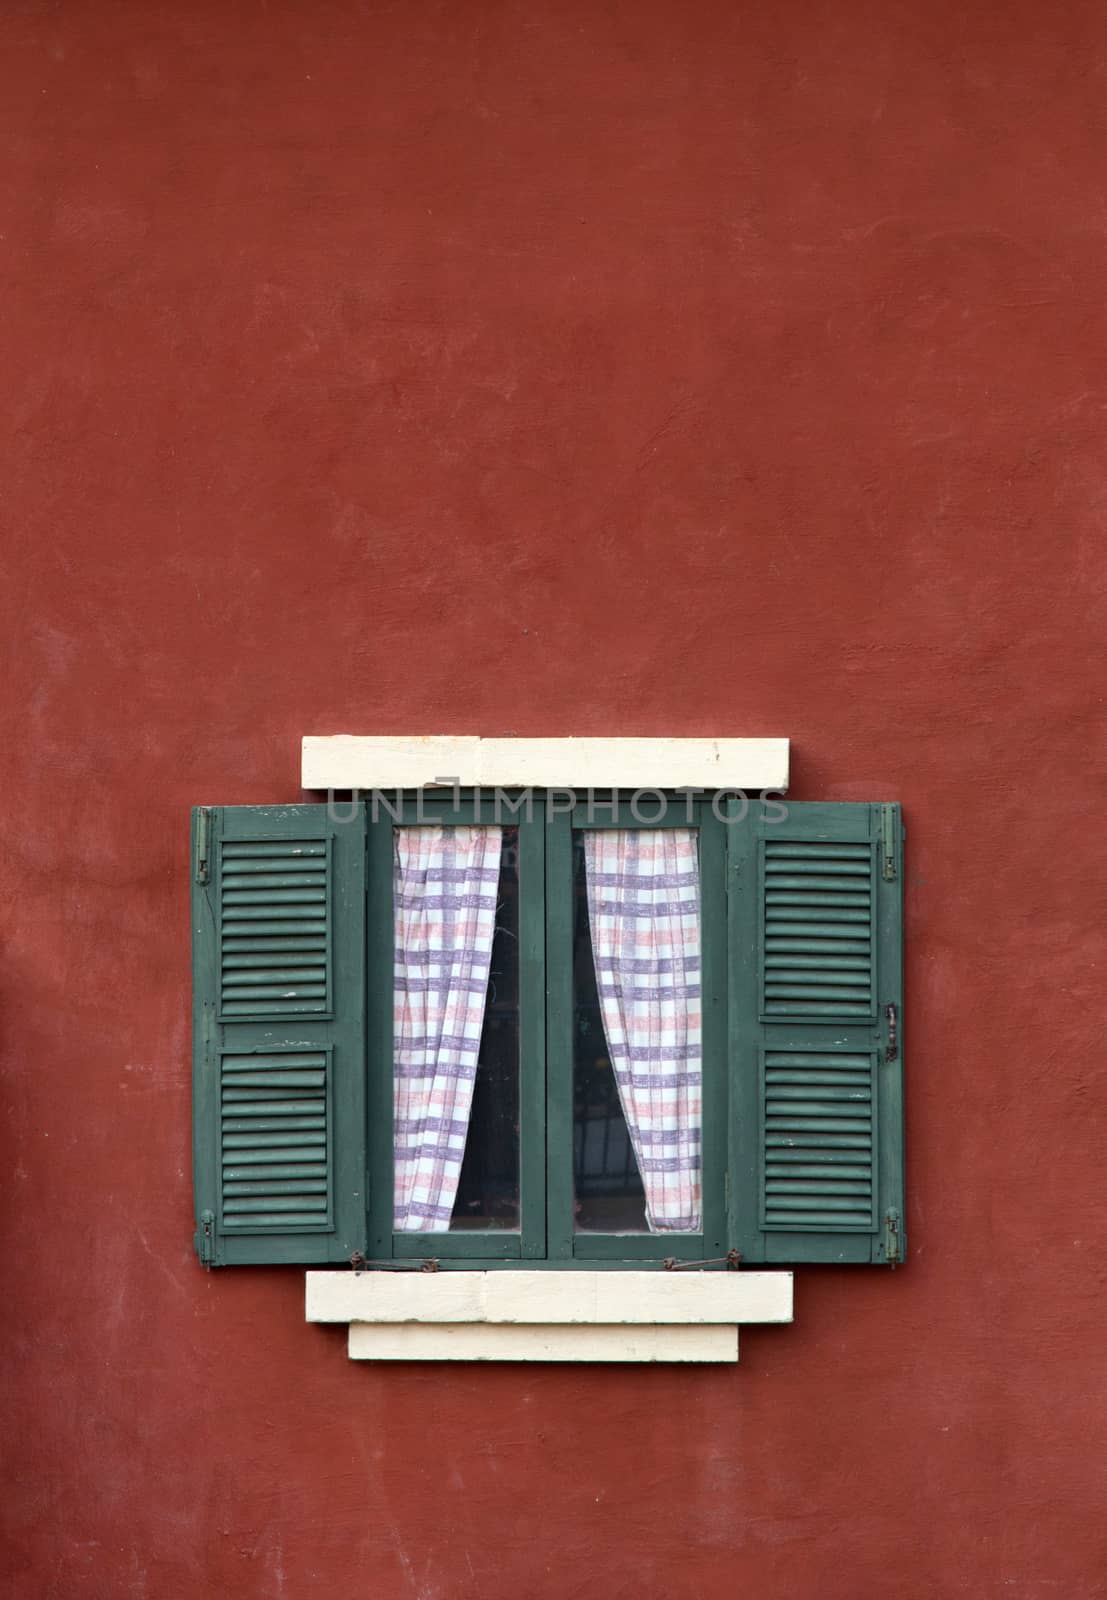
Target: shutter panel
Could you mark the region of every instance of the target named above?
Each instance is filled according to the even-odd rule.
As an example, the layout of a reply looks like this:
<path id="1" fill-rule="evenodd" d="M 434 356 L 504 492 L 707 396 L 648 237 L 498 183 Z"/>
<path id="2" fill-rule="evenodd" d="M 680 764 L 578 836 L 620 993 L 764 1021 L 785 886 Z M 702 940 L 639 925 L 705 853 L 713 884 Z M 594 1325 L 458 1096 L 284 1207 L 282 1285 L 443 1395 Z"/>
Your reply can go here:
<path id="1" fill-rule="evenodd" d="M 198 1254 L 209 1264 L 340 1261 L 365 1248 L 365 807 L 350 807 L 350 820 L 336 820 L 326 805 L 202 808 L 193 812 L 192 892 L 194 991 L 194 1175 Z"/>
<path id="2" fill-rule="evenodd" d="M 732 1121 L 731 1194 L 732 1236 L 744 1259 L 760 1262 L 883 1262 L 903 1258 L 902 1015 L 902 832 L 898 805 L 787 803 L 785 819 L 771 823 L 756 802 L 744 822 L 735 814 L 728 831 L 731 980 L 729 993 Z"/>

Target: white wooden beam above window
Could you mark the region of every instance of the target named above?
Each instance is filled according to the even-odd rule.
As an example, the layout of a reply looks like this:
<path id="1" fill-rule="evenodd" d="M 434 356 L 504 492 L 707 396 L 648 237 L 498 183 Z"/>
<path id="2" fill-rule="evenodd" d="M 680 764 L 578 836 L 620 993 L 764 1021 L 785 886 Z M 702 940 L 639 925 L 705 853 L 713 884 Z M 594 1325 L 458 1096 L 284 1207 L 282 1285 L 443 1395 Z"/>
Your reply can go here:
<path id="1" fill-rule="evenodd" d="M 709 791 L 732 789 L 786 791 L 788 780 L 789 742 L 786 738 L 487 738 L 475 736 L 377 736 L 335 735 L 303 737 L 302 786 L 309 790 L 393 789 L 451 785 L 514 788 L 697 788 Z"/>

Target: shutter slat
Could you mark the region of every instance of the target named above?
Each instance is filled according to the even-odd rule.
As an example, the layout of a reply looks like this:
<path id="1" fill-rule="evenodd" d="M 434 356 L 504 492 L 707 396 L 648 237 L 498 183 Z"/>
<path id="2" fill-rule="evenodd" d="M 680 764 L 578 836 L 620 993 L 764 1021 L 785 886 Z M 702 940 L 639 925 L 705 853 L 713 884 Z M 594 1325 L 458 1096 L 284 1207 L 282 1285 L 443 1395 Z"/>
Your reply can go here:
<path id="1" fill-rule="evenodd" d="M 266 1174 L 264 1178 L 241 1181 L 233 1180 L 224 1170 L 223 1192 L 225 1199 L 242 1196 L 319 1195 L 325 1197 L 327 1187 L 325 1177 L 321 1180 L 313 1177 L 284 1179 L 279 1178 L 272 1172 Z"/>
<path id="2" fill-rule="evenodd" d="M 776 1082 L 770 1084 L 767 1090 L 767 1105 L 771 1108 L 777 1103 L 810 1100 L 817 1103 L 833 1104 L 844 1101 L 855 1102 L 867 1102 L 871 1100 L 871 1083 L 831 1084 L 832 1074 L 820 1073 L 817 1084 L 809 1081 L 801 1082 L 794 1077 L 787 1083 Z M 779 1078 L 779 1074 L 772 1074 L 772 1078 Z"/>
<path id="3" fill-rule="evenodd" d="M 863 957 L 867 963 L 870 953 L 870 939 L 857 938 L 834 929 L 829 935 L 821 925 L 816 925 L 819 937 L 809 937 L 795 938 L 779 933 L 772 934 L 767 943 L 768 956 L 786 963 L 797 954 L 810 955 L 822 961 L 835 956 Z M 827 937 L 834 937 L 833 946 L 824 942 Z M 802 931 L 796 928 L 789 928 L 788 935 Z"/>
<path id="4" fill-rule="evenodd" d="M 243 860 L 230 857 L 224 852 L 224 874 L 247 883 L 260 884 L 275 876 L 278 883 L 323 880 L 324 862 L 318 858 L 298 858 L 287 850 L 278 857 L 273 857 L 262 860 Z"/>
<path id="5" fill-rule="evenodd" d="M 790 974 L 770 975 L 773 980 L 766 984 L 766 994 L 769 999 L 797 1001 L 804 998 L 832 1001 L 840 999 L 844 1003 L 866 1005 L 870 991 L 868 983 L 855 980 L 836 981 L 833 977 L 829 978 L 800 973 L 795 975 Z"/>
<path id="6" fill-rule="evenodd" d="M 794 1159 L 785 1158 L 785 1152 L 776 1152 L 766 1164 L 766 1177 L 770 1180 L 787 1176 L 808 1179 L 826 1178 L 836 1181 L 840 1178 L 862 1179 L 868 1182 L 870 1175 L 867 1165 L 839 1161 L 833 1164 L 831 1173 L 823 1173 L 827 1152 L 804 1155 L 797 1154 Z"/>
<path id="7" fill-rule="evenodd" d="M 774 939 L 771 943 L 771 948 L 764 961 L 771 981 L 779 981 L 796 973 L 820 972 L 829 974 L 835 972 L 868 974 L 869 962 L 867 953 L 829 955 L 812 952 L 781 951 L 779 942 Z M 852 981 L 847 977 L 840 980 L 828 976 L 821 980 L 825 982 Z M 836 943 L 835 950 L 840 948 Z"/>
<path id="8" fill-rule="evenodd" d="M 868 904 L 867 885 L 868 874 L 862 866 L 862 880 L 856 883 L 857 863 L 847 863 L 843 872 L 831 871 L 832 863 L 827 863 L 825 873 L 773 873 L 773 863 L 766 862 L 767 887 L 780 903 L 792 903 L 789 895 L 798 894 L 804 898 L 814 897 L 818 903 L 825 891 L 833 897 L 832 904 L 846 896 L 846 903 Z"/>
<path id="9" fill-rule="evenodd" d="M 232 1227 L 239 1218 L 245 1218 L 249 1225 L 257 1225 L 260 1213 L 300 1213 L 315 1220 L 327 1210 L 327 1198 L 273 1196 L 269 1198 L 230 1198 L 223 1201 L 224 1226 Z M 287 1225 L 291 1219 L 286 1215 L 280 1218 L 282 1225 Z"/>
<path id="10" fill-rule="evenodd" d="M 283 1075 L 276 1073 L 239 1073 L 233 1081 L 237 1087 L 292 1089 L 310 1089 L 324 1086 L 325 1074 L 321 1070 L 317 1072 L 296 1072 Z"/>
<path id="11" fill-rule="evenodd" d="M 226 997 L 228 1002 L 238 1006 L 248 1000 L 275 1002 L 285 999 L 301 1001 L 326 997 L 326 983 L 305 983 L 289 984 L 274 982 L 263 984 L 252 984 L 227 989 Z"/>
<path id="12" fill-rule="evenodd" d="M 812 1071 L 806 1075 L 805 1083 L 812 1086 L 821 1085 L 869 1089 L 869 1076 L 856 1073 L 842 1073 L 831 1071 Z M 775 1094 L 787 1087 L 798 1086 L 794 1074 L 777 1070 L 766 1071 L 766 1085 L 770 1094 Z"/>
<path id="13" fill-rule="evenodd" d="M 225 1055 L 223 1059 L 223 1073 L 252 1072 L 268 1067 L 278 1067 L 285 1070 L 314 1066 L 318 1058 L 316 1052 L 299 1052 L 289 1050 L 284 1052 L 266 1053 L 259 1052 L 243 1055 Z"/>
<path id="14" fill-rule="evenodd" d="M 232 1118 L 224 1118 L 222 1125 L 222 1141 L 227 1150 L 264 1150 L 275 1149 L 283 1144 L 301 1144 L 306 1149 L 317 1141 L 315 1133 L 326 1139 L 326 1120 L 322 1117 L 287 1117 L 278 1122 L 277 1118 L 259 1118 L 258 1123 L 243 1117 L 238 1123 Z"/>
<path id="15" fill-rule="evenodd" d="M 824 987 L 833 988 L 862 988 L 867 990 L 869 985 L 869 967 L 864 958 L 856 958 L 851 964 L 830 958 L 804 963 L 789 962 L 783 965 L 774 965 L 771 956 L 767 962 L 767 983 L 777 985 L 789 985 L 816 982 Z"/>
<path id="16" fill-rule="evenodd" d="M 222 970 L 226 973 L 246 973 L 243 983 L 253 981 L 250 975 L 259 970 L 272 970 L 275 954 L 285 962 L 294 962 L 299 969 L 326 950 L 326 939 L 318 939 L 314 949 L 306 944 L 296 947 L 273 950 L 259 950 L 253 954 L 239 955 L 237 946 L 227 946 L 222 957 Z"/>
<path id="17" fill-rule="evenodd" d="M 860 1195 L 867 1203 L 872 1193 L 872 1180 L 869 1173 L 862 1174 L 861 1181 L 821 1173 L 816 1179 L 797 1178 L 794 1173 L 767 1173 L 765 1181 L 765 1193 L 771 1195 Z"/>
<path id="18" fill-rule="evenodd" d="M 264 913 L 258 913 L 255 919 L 242 924 L 225 925 L 223 929 L 223 946 L 237 950 L 280 949 L 286 947 L 284 941 L 290 937 L 313 945 L 327 936 L 321 918 L 317 923 L 306 920 L 267 919 Z M 267 941 L 274 938 L 281 939 L 281 944 L 273 945 Z"/>
<path id="19" fill-rule="evenodd" d="M 289 998 L 274 1001 L 252 1000 L 225 1004 L 222 1013 L 224 1019 L 230 1021 L 238 1019 L 276 1019 L 318 1015 L 318 1001 L 310 998 L 301 999 Z"/>
<path id="20" fill-rule="evenodd" d="M 766 1012 L 776 1017 L 809 1017 L 830 1021 L 836 1018 L 861 1020 L 871 1016 L 871 1005 L 850 1004 L 843 1002 L 834 1004 L 823 1001 L 815 1002 L 785 1001 L 774 998 L 771 1005 L 766 1006 Z"/>
<path id="21" fill-rule="evenodd" d="M 326 1178 L 326 1164 L 322 1159 L 314 1162 L 303 1160 L 288 1163 L 289 1151 L 277 1152 L 271 1160 L 260 1153 L 243 1157 L 241 1153 L 235 1152 L 232 1165 L 224 1165 L 224 1181 L 240 1181 L 265 1179 Z"/>
<path id="22" fill-rule="evenodd" d="M 275 856 L 296 858 L 322 856 L 326 854 L 326 843 L 321 839 L 306 841 L 273 840 L 225 840 L 223 847 L 223 859 L 236 861 L 243 859 L 262 859 Z"/>
<path id="23" fill-rule="evenodd" d="M 273 900 L 257 906 L 225 906 L 222 915 L 222 932 L 225 940 L 228 934 L 234 934 L 236 923 L 254 923 L 253 927 L 243 926 L 243 933 L 259 933 L 262 923 L 278 922 L 277 933 L 295 933 L 301 928 L 315 934 L 326 924 L 326 907 L 306 906 L 302 907 L 284 906 Z"/>
<path id="24" fill-rule="evenodd" d="M 233 881 L 229 884 L 224 880 L 223 902 L 225 910 L 238 907 L 262 906 L 277 909 L 284 906 L 324 907 L 326 894 L 320 889 L 304 888 L 271 889 L 259 888 L 240 889 L 233 886 Z"/>
<path id="25" fill-rule="evenodd" d="M 819 907 L 800 903 L 790 904 L 774 901 L 768 908 L 765 925 L 772 934 L 775 927 L 784 933 L 791 933 L 790 923 L 800 923 L 807 928 L 812 928 L 825 939 L 833 939 L 833 934 L 830 928 L 835 922 L 862 923 L 869 926 L 869 914 L 863 910 L 842 906 L 825 906 L 818 918 L 814 915 Z"/>
<path id="26" fill-rule="evenodd" d="M 765 1140 L 766 1148 L 801 1149 L 805 1151 L 805 1159 L 821 1159 L 820 1152 L 837 1149 L 866 1150 L 872 1147 L 871 1136 L 825 1131 L 821 1124 L 813 1124 L 813 1129 L 818 1132 L 818 1139 L 814 1140 L 805 1135 L 803 1131 L 785 1133 L 767 1130 Z"/>
<path id="27" fill-rule="evenodd" d="M 818 1215 L 826 1221 L 826 1213 L 851 1213 L 859 1220 L 863 1217 L 866 1228 L 871 1220 L 872 1213 L 871 1206 L 862 1206 L 855 1200 L 835 1195 L 823 1195 L 816 1206 L 811 1198 L 804 1196 L 773 1196 L 769 1210 L 784 1213 L 801 1210 L 810 1213 L 812 1218 Z M 836 1214 L 833 1219 L 835 1227 L 841 1225 L 842 1217 Z M 794 1219 L 788 1218 L 788 1226 L 794 1226 Z"/>
<path id="28" fill-rule="evenodd" d="M 852 889 L 827 889 L 812 887 L 796 890 L 780 888 L 770 882 L 767 888 L 767 898 L 770 915 L 779 907 L 803 907 L 839 909 L 869 909 L 870 901 L 868 893 Z M 254 903 L 251 899 L 243 896 L 237 903 Z"/>
<path id="29" fill-rule="evenodd" d="M 869 1116 L 853 1118 L 842 1115 L 840 1111 L 833 1116 L 824 1115 L 817 1106 L 797 1106 L 793 1108 L 794 1114 L 786 1117 L 773 1115 L 769 1107 L 766 1129 L 767 1134 L 790 1134 L 794 1136 L 806 1134 L 838 1133 L 845 1134 L 858 1133 L 868 1126 Z M 808 1141 L 816 1145 L 819 1140 Z"/>
<path id="30" fill-rule="evenodd" d="M 842 840 L 814 842 L 809 843 L 796 840 L 779 840 L 773 839 L 768 842 L 767 854 L 769 859 L 776 860 L 796 857 L 820 860 L 857 859 L 868 860 L 872 852 L 867 842 Z M 799 807 L 789 807 L 793 813 L 798 812 Z"/>

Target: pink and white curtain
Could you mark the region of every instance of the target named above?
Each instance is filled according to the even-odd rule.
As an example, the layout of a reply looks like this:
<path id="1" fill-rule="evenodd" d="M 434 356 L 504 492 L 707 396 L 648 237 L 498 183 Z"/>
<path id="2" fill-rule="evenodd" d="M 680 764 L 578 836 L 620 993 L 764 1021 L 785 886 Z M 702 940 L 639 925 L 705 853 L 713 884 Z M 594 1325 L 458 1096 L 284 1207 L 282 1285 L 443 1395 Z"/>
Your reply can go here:
<path id="1" fill-rule="evenodd" d="M 584 836 L 588 906 L 597 983 L 606 1037 L 624 1114 L 644 1186 L 648 1222 L 651 1232 L 701 1230 L 701 1108 L 702 1104 L 699 870 L 696 834 L 688 829 L 586 830 Z"/>
<path id="2" fill-rule="evenodd" d="M 465 1150 L 485 1009 L 496 912 L 502 838 L 500 827 L 425 826 L 394 829 L 394 1154 L 395 1174 L 394 1225 L 397 1231 L 445 1232 L 449 1227 Z"/>

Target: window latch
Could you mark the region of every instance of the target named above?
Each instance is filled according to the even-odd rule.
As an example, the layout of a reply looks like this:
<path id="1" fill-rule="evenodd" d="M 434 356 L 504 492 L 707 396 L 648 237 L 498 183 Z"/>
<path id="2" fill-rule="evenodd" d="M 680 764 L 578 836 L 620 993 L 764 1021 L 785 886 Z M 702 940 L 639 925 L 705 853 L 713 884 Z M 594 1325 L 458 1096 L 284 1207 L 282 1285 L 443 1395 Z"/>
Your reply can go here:
<path id="1" fill-rule="evenodd" d="M 356 1277 L 366 1271 L 415 1272 L 427 1273 L 439 1271 L 439 1258 L 427 1258 L 423 1260 L 397 1261 L 386 1259 L 368 1259 L 360 1250 L 355 1250 L 349 1259 L 349 1264 Z"/>
<path id="2" fill-rule="evenodd" d="M 710 1265 L 725 1265 L 730 1270 L 738 1270 L 740 1265 L 741 1257 L 737 1249 L 731 1249 L 725 1256 L 694 1261 L 685 1261 L 670 1256 L 663 1259 L 663 1268 L 668 1271 L 690 1270 Z"/>

